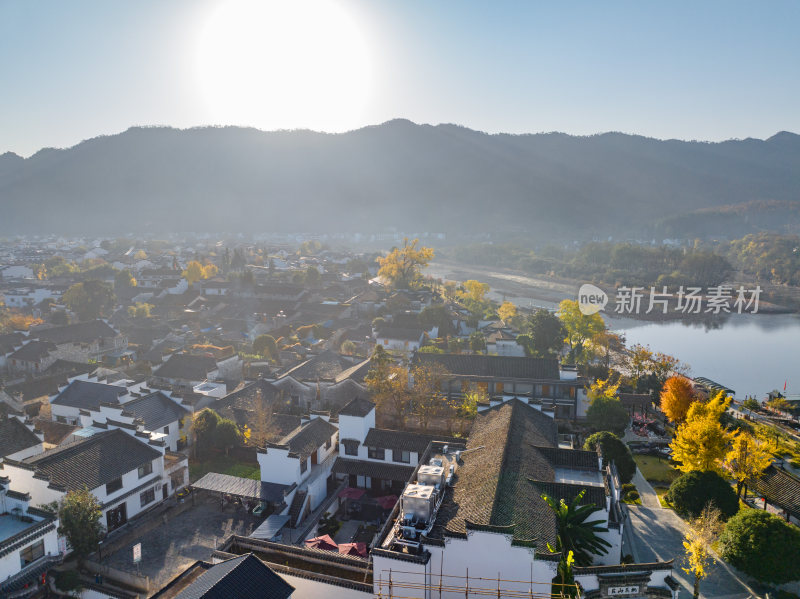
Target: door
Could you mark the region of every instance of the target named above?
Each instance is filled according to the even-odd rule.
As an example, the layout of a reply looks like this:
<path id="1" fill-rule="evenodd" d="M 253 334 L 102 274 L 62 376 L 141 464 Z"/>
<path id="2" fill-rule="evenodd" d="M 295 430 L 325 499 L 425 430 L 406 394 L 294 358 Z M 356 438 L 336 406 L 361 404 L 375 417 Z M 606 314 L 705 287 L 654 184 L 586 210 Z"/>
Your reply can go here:
<path id="1" fill-rule="evenodd" d="M 107 512 L 107 527 L 108 531 L 114 530 L 125 524 L 127 521 L 126 504 L 124 503 L 119 506 Z"/>
<path id="2" fill-rule="evenodd" d="M 166 482 L 162 487 L 162 495 L 165 500 L 168 498 L 168 485 Z"/>

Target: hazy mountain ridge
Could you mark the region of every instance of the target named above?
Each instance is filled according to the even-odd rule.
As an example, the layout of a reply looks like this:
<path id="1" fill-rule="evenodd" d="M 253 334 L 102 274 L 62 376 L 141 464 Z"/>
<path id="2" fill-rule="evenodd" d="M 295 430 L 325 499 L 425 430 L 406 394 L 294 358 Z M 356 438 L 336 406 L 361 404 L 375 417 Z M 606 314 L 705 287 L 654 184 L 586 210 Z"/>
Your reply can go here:
<path id="1" fill-rule="evenodd" d="M 660 140 L 614 133 L 579 138 L 559 133 L 521 135 L 487 134 L 454 125 L 429 126 L 398 120 L 341 134 L 294 131 L 265 132 L 240 128 L 133 128 L 121 134 L 95 138 L 63 150 L 45 149 L 25 160 L 9 152 L 0 156 L 0 232 L 103 232 L 191 230 L 246 231 L 313 230 L 372 231 L 394 226 L 402 230 L 435 231 L 529 230 L 534 234 L 576 236 L 633 233 L 659 220 L 701 209 L 761 200 L 800 202 L 800 136 L 783 131 L 766 140 L 747 139 L 713 143 Z"/>

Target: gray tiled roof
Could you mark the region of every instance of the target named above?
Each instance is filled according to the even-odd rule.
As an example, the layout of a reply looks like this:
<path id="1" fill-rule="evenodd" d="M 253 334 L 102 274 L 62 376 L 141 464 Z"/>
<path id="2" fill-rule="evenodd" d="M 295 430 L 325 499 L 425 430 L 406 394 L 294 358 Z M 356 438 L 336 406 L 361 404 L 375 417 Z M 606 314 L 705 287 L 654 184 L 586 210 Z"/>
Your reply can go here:
<path id="1" fill-rule="evenodd" d="M 0 418 L 0 458 L 17 452 L 30 447 L 40 444 L 41 440 L 26 426 L 16 418 L 11 417 Z"/>
<path id="2" fill-rule="evenodd" d="M 176 596 L 176 599 L 286 599 L 295 591 L 293 587 L 252 554 L 246 554 L 214 565 Z"/>
<path id="3" fill-rule="evenodd" d="M 404 482 L 408 481 L 413 473 L 415 468 L 412 466 L 405 466 L 396 464 L 375 462 L 338 457 L 335 462 L 332 468 L 332 473 L 341 474 L 368 476 L 372 478 Z"/>
<path id="4" fill-rule="evenodd" d="M 296 380 L 301 381 L 312 381 L 323 380 L 332 381 L 336 380 L 338 375 L 356 365 L 354 360 L 331 351 L 326 351 L 316 356 L 312 357 L 282 374 L 280 378 L 290 376 Z"/>
<path id="5" fill-rule="evenodd" d="M 376 404 L 368 400 L 356 397 L 348 403 L 339 411 L 339 415 L 358 417 L 364 417 L 370 413 L 375 407 Z"/>
<path id="6" fill-rule="evenodd" d="M 157 432 L 164 427 L 183 418 L 188 414 L 188 410 L 167 397 L 162 392 L 158 391 L 124 404 L 124 411 L 131 414 L 143 423 L 146 430 Z"/>
<path id="7" fill-rule="evenodd" d="M 212 357 L 180 353 L 181 354 L 172 354 L 167 361 L 158 368 L 153 374 L 159 377 L 169 379 L 180 379 L 192 381 L 200 381 L 206 379 L 209 373 L 217 368 L 216 360 Z"/>
<path id="8" fill-rule="evenodd" d="M 160 452 L 121 430 L 112 429 L 50 450 L 21 462 L 35 469 L 36 473 L 48 477 L 52 482 L 69 490 L 79 489 L 85 485 L 91 490 L 114 480 L 146 463 L 151 462 L 161 456 Z"/>
<path id="9" fill-rule="evenodd" d="M 464 536 L 470 524 L 486 526 L 505 527 L 513 526 L 513 537 L 518 540 L 537 540 L 539 547 L 555 542 L 555 517 L 530 480 L 555 481 L 554 469 L 535 446 L 555 446 L 557 429 L 554 421 L 517 398 L 479 413 L 467 442 L 467 452 L 462 455 L 463 464 L 457 470 L 454 486 L 449 489 L 439 512 L 432 537 L 448 533 Z"/>
<path id="10" fill-rule="evenodd" d="M 21 333 L 8 333 L 0 335 L 0 355 L 4 355 L 11 352 L 16 348 L 22 345 L 22 343 L 27 337 Z"/>
<path id="11" fill-rule="evenodd" d="M 367 434 L 363 444 L 368 447 L 374 447 L 395 450 L 405 450 L 422 454 L 428 446 L 431 441 L 455 442 L 457 439 L 440 435 L 429 434 L 385 429 L 371 428 Z"/>
<path id="12" fill-rule="evenodd" d="M 415 363 L 427 364 L 436 363 L 440 364 L 450 373 L 457 376 L 486 377 L 502 379 L 559 380 L 560 376 L 557 358 L 539 358 L 481 355 L 417 353 L 414 358 Z"/>
<path id="13" fill-rule="evenodd" d="M 800 519 L 800 479 L 780 468 L 770 465 L 751 485 L 756 492 L 767 498 L 768 502 L 773 503 L 786 510 L 796 517 Z"/>
<path id="14" fill-rule="evenodd" d="M 288 446 L 290 453 L 298 454 L 301 458 L 309 456 L 312 452 L 321 446 L 338 431 L 337 427 L 322 418 L 318 417 L 306 423 L 282 439 L 278 444 Z"/>
<path id="15" fill-rule="evenodd" d="M 102 404 L 119 404 L 119 397 L 127 394 L 127 388 L 123 386 L 80 380 L 73 380 L 66 388 L 61 391 L 51 403 L 57 405 L 73 407 L 83 409 L 96 409 Z"/>
<path id="16" fill-rule="evenodd" d="M 552 466 L 579 469 L 585 469 L 598 470 L 598 455 L 596 451 L 573 449 L 568 449 L 556 447 L 535 447 L 549 462 Z"/>
<path id="17" fill-rule="evenodd" d="M 50 341 L 56 344 L 69 343 L 88 343 L 105 338 L 115 338 L 119 333 L 104 321 L 100 320 L 91 321 L 56 327 L 37 329 L 31 336 L 36 337 L 43 341 Z"/>
<path id="18" fill-rule="evenodd" d="M 56 349 L 56 347 L 54 343 L 43 341 L 31 341 L 26 344 L 11 354 L 8 358 L 9 360 L 32 361 L 38 361 L 45 356 Z"/>

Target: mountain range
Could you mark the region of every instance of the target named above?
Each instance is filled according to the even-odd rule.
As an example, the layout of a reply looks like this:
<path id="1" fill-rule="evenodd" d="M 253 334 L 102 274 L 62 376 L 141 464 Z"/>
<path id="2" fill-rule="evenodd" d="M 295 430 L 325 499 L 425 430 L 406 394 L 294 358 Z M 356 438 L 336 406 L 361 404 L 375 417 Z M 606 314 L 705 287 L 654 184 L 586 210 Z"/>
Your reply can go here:
<path id="1" fill-rule="evenodd" d="M 66 149 L 44 149 L 26 159 L 9 152 L 0 156 L 0 234 L 28 233 L 101 234 L 183 231 L 255 232 L 304 231 L 374 232 L 392 230 L 475 234 L 483 232 L 574 239 L 609 235 L 634 237 L 657 233 L 678 237 L 699 218 L 717 214 L 734 215 L 724 229 L 772 228 L 790 232 L 800 221 L 800 136 L 783 131 L 765 140 L 749 139 L 712 143 L 654 139 L 618 133 L 579 137 L 562 134 L 489 134 L 454 125 L 418 125 L 404 119 L 335 135 L 302 130 L 269 132 L 235 127 L 180 129 L 138 126 L 119 134 L 93 138 Z"/>

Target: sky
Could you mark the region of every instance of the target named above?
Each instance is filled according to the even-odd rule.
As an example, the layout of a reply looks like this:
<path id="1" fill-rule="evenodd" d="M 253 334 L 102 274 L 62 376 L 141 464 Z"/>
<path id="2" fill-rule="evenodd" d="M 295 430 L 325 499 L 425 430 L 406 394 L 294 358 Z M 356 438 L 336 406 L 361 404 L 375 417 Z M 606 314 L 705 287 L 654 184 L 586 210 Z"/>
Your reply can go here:
<path id="1" fill-rule="evenodd" d="M 266 130 L 306 128 L 336 133 L 403 117 L 419 123 L 453 123 L 488 132 L 530 133 L 556 131 L 579 135 L 617 131 L 654 137 L 712 141 L 749 137 L 766 138 L 782 130 L 800 132 L 800 34 L 800 2 L 789 0 L 762 2 L 730 0 L 670 1 L 476 2 L 465 0 L 138 0 L 0 0 L 0 153 L 11 151 L 27 157 L 43 147 L 67 147 L 98 135 L 119 133 L 132 126 L 165 125 L 182 128 L 210 125 L 242 125 Z"/>

